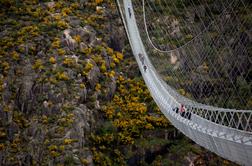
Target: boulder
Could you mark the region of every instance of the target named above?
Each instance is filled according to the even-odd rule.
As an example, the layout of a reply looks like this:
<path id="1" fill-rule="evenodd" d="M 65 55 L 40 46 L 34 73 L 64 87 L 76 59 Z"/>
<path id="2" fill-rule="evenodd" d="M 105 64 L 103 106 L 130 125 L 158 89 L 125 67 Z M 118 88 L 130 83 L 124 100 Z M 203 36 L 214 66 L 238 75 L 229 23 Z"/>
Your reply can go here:
<path id="1" fill-rule="evenodd" d="M 106 95 L 106 99 L 108 100 L 112 99 L 113 96 L 116 90 L 117 85 L 116 87 L 116 81 L 114 77 L 112 78 L 111 79 L 111 80 L 107 85 L 106 89 L 108 90 Z"/>
<path id="2" fill-rule="evenodd" d="M 96 32 L 93 28 L 93 27 L 86 25 L 88 26 L 84 26 L 83 28 L 81 27 L 76 29 L 75 32 L 76 35 L 80 35 L 80 36 L 82 40 L 83 41 L 88 44 L 92 43 L 96 38 Z"/>
<path id="3" fill-rule="evenodd" d="M 81 90 L 80 93 L 80 101 L 81 103 L 86 102 L 87 96 L 87 89 L 85 88 Z"/>
<path id="4" fill-rule="evenodd" d="M 125 40 L 125 32 L 123 27 L 118 28 L 118 27 L 116 28 L 112 28 L 112 31 L 110 35 L 109 34 L 110 38 L 107 40 L 109 40 L 108 42 L 108 46 L 114 50 L 117 51 L 121 52 L 124 46 Z"/>
<path id="5" fill-rule="evenodd" d="M 87 62 L 91 63 L 93 66 L 93 68 L 88 72 L 87 79 L 92 88 L 94 88 L 97 83 L 99 82 L 99 78 L 101 74 L 100 75 L 100 70 L 96 63 L 91 59 L 87 59 Z"/>
<path id="6" fill-rule="evenodd" d="M 70 50 L 75 50 L 77 47 L 77 43 L 72 37 L 70 34 L 72 31 L 73 30 L 67 29 L 65 31 L 64 29 L 62 43 L 65 45 L 63 46 L 67 46 Z"/>
<path id="7" fill-rule="evenodd" d="M 24 64 L 23 72 L 24 74 L 20 81 L 21 81 L 21 85 L 16 93 L 17 93 L 16 102 L 17 105 L 20 111 L 26 114 L 28 114 L 32 111 L 34 103 L 34 97 L 33 88 L 36 76 L 36 74 L 35 74 L 31 64 L 29 60 L 25 60 Z"/>
<path id="8" fill-rule="evenodd" d="M 78 27 L 80 25 L 81 21 L 78 17 L 70 16 L 69 15 L 68 20 L 69 22 L 72 27 Z"/>
<path id="9" fill-rule="evenodd" d="M 82 42 L 81 41 L 79 48 L 80 46 L 80 50 L 83 50 L 88 48 L 88 45 L 86 43 Z"/>
<path id="10" fill-rule="evenodd" d="M 92 130 L 92 127 L 95 123 L 94 114 L 94 110 L 90 110 L 84 105 L 82 104 L 78 106 L 80 107 L 76 107 L 74 111 L 75 118 L 74 122 L 72 126 L 73 126 L 67 133 L 65 137 L 65 138 L 69 138 L 77 140 L 75 144 L 74 145 L 75 148 L 79 149 L 83 148 L 86 143 L 86 139 L 89 135 Z"/>
<path id="11" fill-rule="evenodd" d="M 98 45 L 101 45 L 102 43 L 102 42 L 101 38 L 96 38 L 93 40 L 91 40 L 89 46 L 94 47 Z"/>
<path id="12" fill-rule="evenodd" d="M 48 2 L 44 4 L 49 8 L 54 8 L 55 6 L 55 2 L 53 0 L 52 2 Z"/>

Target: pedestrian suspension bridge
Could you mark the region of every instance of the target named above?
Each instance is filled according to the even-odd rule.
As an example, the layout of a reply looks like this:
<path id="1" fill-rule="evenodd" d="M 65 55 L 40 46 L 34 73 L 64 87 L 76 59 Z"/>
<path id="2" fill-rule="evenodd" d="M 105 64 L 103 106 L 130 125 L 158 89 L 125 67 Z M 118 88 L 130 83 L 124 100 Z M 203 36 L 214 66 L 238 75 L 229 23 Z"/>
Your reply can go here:
<path id="1" fill-rule="evenodd" d="M 249 22 L 249 15 L 251 18 L 251 3 L 247 0 L 223 0 L 217 1 L 203 0 L 117 0 L 117 4 L 123 21 L 132 50 L 146 84 L 153 98 L 163 113 L 173 125 L 187 136 L 198 144 L 215 153 L 222 157 L 242 165 L 252 165 L 252 112 L 251 108 L 252 102 L 252 70 L 251 43 L 252 37 L 251 22 Z"/>

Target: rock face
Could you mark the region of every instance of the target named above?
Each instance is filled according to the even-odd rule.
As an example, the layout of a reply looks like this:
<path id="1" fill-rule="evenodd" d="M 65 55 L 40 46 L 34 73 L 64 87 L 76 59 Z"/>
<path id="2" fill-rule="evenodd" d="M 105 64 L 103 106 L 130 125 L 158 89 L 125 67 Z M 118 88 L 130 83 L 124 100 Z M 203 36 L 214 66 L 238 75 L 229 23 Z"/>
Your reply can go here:
<path id="1" fill-rule="evenodd" d="M 112 18 L 110 19 L 114 21 L 112 22 L 108 25 L 107 29 L 109 29 L 108 35 L 109 34 L 107 39 L 106 39 L 109 46 L 110 47 L 117 51 L 121 52 L 123 48 L 124 47 L 126 42 L 127 42 L 125 36 L 125 31 L 123 27 L 119 25 L 121 25 L 121 20 L 118 18 Z"/>
<path id="2" fill-rule="evenodd" d="M 107 91 L 107 97 L 106 95 L 107 100 L 113 99 L 112 98 L 116 90 L 116 86 L 117 88 L 115 78 L 113 78 L 115 77 L 111 78 L 111 80 L 109 84 L 107 85 L 107 89 L 108 93 Z"/>
<path id="3" fill-rule="evenodd" d="M 95 119 L 93 115 L 93 111 L 95 110 L 89 110 L 85 105 L 81 104 L 80 106 L 75 108 L 73 112 L 74 112 L 75 116 L 75 120 L 73 124 L 73 127 L 69 130 L 67 136 L 66 134 L 65 138 L 69 138 L 73 139 L 78 140 L 76 144 L 75 143 L 75 148 L 79 148 L 79 150 L 81 150 L 87 142 L 86 138 L 89 136 L 93 128 L 95 123 Z"/>
<path id="4" fill-rule="evenodd" d="M 75 50 L 75 49 L 77 46 L 77 42 L 73 39 L 71 35 L 70 36 L 71 30 L 70 29 L 66 29 L 65 31 L 64 29 L 63 35 L 64 33 L 64 38 L 63 43 L 71 50 Z"/>
<path id="5" fill-rule="evenodd" d="M 125 38 L 125 33 L 123 28 L 116 28 L 118 29 L 114 29 L 111 33 L 110 41 L 109 42 L 109 46 L 115 50 L 121 52 L 124 46 Z"/>
<path id="6" fill-rule="evenodd" d="M 98 83 L 100 75 L 100 70 L 96 63 L 91 59 L 87 59 L 87 63 L 91 63 L 93 65 L 92 69 L 88 72 L 87 79 L 92 88 L 94 88 L 97 83 Z"/>
<path id="7" fill-rule="evenodd" d="M 75 33 L 80 35 L 80 36 L 85 42 L 86 43 L 90 44 L 96 40 L 96 32 L 93 27 L 86 25 L 88 26 L 84 26 L 83 28 L 79 28 L 75 30 L 77 31 Z"/>
<path id="8" fill-rule="evenodd" d="M 52 1 L 52 2 L 45 3 L 45 4 L 48 8 L 52 8 L 55 7 L 55 2 Z"/>
<path id="9" fill-rule="evenodd" d="M 115 78 L 112 79 L 104 73 L 114 70 L 116 78 L 118 64 L 111 68 L 111 63 L 114 62 L 112 56 L 115 52 L 106 53 L 108 46 L 104 38 L 110 37 L 106 30 L 100 29 L 95 26 L 91 26 L 84 22 L 91 15 L 86 10 L 88 5 L 94 5 L 87 0 L 75 1 L 58 1 L 46 2 L 40 1 L 15 3 L 11 1 L 6 3 L 10 4 L 13 3 L 13 10 L 17 10 L 17 18 L 9 15 L 8 8 L 5 7 L 3 12 L 8 20 L 0 26 L 4 31 L 0 33 L 3 40 L 0 40 L 0 48 L 4 47 L 4 51 L 0 50 L 0 146 L 0 166 L 5 165 L 48 165 L 83 165 L 82 160 L 92 165 L 92 154 L 88 148 L 88 143 L 90 132 L 96 128 L 100 119 L 97 112 L 102 106 L 101 99 L 108 100 L 112 98 L 116 88 L 116 83 Z M 121 50 L 124 45 L 121 39 L 124 34 L 123 28 L 121 26 L 120 29 L 116 29 L 111 47 Z M 13 30 L 17 28 L 16 24 L 21 26 L 22 30 L 11 35 Z M 91 23 L 109 25 L 109 21 L 105 21 L 99 22 L 95 20 Z M 98 83 L 101 84 L 101 88 L 107 87 L 106 93 L 101 89 L 95 88 Z M 92 67 L 85 72 L 85 67 L 86 63 L 90 63 Z M 101 63 L 105 66 L 105 70 L 100 71 Z M 27 10 L 30 15 L 23 16 L 23 12 Z M 106 17 L 112 15 L 107 10 Z M 97 62 L 96 55 L 102 57 Z M 7 54 L 12 56 L 2 56 L 3 52 Z M 20 10 L 14 5 L 19 4 Z M 99 48 L 102 48 L 103 53 L 99 52 Z M 100 17 L 94 11 L 94 16 Z M 83 6 L 85 10 L 79 8 L 79 6 Z M 36 24 L 33 20 L 39 20 Z M 46 26 L 39 26 L 42 24 Z"/>
<path id="10" fill-rule="evenodd" d="M 28 59 L 24 63 L 24 70 L 23 68 L 24 75 L 21 80 L 22 83 L 18 90 L 17 95 L 16 102 L 20 111 L 25 113 L 27 114 L 31 112 L 34 103 L 33 102 L 34 96 L 33 89 L 32 89 L 34 84 L 35 74 L 32 69 L 32 66 Z"/>
<path id="11" fill-rule="evenodd" d="M 88 47 L 93 47 L 98 45 L 101 44 L 101 39 L 97 38 L 96 35 L 96 31 L 92 27 L 87 25 L 87 26 L 75 28 L 69 29 L 64 30 L 63 33 L 62 41 L 63 45 L 73 51 L 78 48 L 79 48 L 80 50 Z M 80 43 L 80 44 L 72 37 L 77 36 L 78 36 L 81 38 L 83 42 Z M 72 24 L 78 24 L 78 20 L 77 20 Z M 73 23 L 73 20 L 72 21 Z"/>
<path id="12" fill-rule="evenodd" d="M 67 151 L 68 154 L 65 155 L 70 155 L 75 156 L 75 163 L 77 163 L 81 164 L 80 162 L 81 158 L 78 158 L 77 154 L 81 154 L 82 158 L 88 158 L 89 160 L 89 165 L 93 165 L 93 163 L 91 155 L 92 154 L 90 150 L 85 148 L 86 145 L 87 147 L 87 141 L 91 132 L 92 132 L 94 125 L 97 125 L 94 114 L 95 116 L 94 110 L 89 110 L 85 105 L 81 104 L 73 110 L 75 117 L 74 123 L 73 123 L 71 128 L 67 131 L 65 137 L 64 135 L 64 139 L 70 139 L 75 140 L 75 143 L 71 145 L 71 151 Z"/>

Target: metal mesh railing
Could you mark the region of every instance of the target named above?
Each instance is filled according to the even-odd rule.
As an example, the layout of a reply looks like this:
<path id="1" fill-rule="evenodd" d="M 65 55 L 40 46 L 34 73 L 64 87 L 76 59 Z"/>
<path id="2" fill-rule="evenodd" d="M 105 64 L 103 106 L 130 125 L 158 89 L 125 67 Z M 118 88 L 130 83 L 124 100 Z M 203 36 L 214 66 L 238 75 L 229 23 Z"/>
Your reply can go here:
<path id="1" fill-rule="evenodd" d="M 133 3 L 135 14 L 140 33 L 146 47 L 148 54 L 160 76 L 171 86 L 177 90 L 182 95 L 201 103 L 225 108 L 240 109 L 251 109 L 252 105 L 252 66 L 252 61 L 251 28 L 252 20 L 250 19 L 252 6 L 248 0 L 234 0 L 230 1 L 226 0 L 219 1 L 197 0 L 191 0 L 187 1 L 179 0 L 161 0 L 157 1 L 145 0 L 140 1 L 134 0 Z"/>

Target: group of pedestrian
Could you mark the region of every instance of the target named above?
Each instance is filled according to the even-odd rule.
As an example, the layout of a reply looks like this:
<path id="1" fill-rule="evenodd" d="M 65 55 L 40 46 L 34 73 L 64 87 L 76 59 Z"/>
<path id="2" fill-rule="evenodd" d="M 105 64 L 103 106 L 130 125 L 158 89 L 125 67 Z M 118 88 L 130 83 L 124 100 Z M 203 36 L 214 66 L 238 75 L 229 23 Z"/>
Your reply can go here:
<path id="1" fill-rule="evenodd" d="M 176 111 L 174 112 L 178 113 L 183 117 L 189 119 L 187 120 L 191 120 L 191 112 L 187 111 L 183 104 L 181 104 L 180 108 L 176 107 L 171 110 Z"/>
<path id="2" fill-rule="evenodd" d="M 144 62 L 144 55 L 141 53 L 138 54 L 138 55 L 143 67 L 144 71 L 145 73 L 147 69 L 147 67 Z M 132 5 L 128 4 L 128 11 L 130 19 L 132 15 L 131 9 L 131 6 Z"/>
<path id="3" fill-rule="evenodd" d="M 145 73 L 147 69 L 147 67 L 144 62 L 144 55 L 141 53 L 137 54 L 139 55 L 139 58 L 142 64 L 144 71 Z"/>

